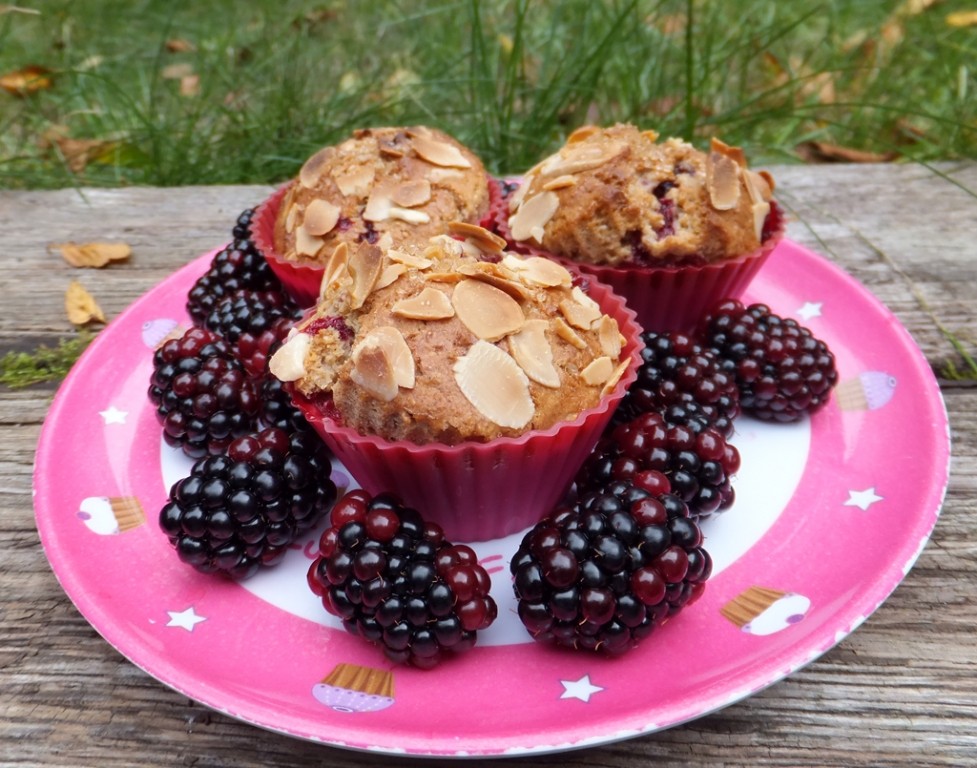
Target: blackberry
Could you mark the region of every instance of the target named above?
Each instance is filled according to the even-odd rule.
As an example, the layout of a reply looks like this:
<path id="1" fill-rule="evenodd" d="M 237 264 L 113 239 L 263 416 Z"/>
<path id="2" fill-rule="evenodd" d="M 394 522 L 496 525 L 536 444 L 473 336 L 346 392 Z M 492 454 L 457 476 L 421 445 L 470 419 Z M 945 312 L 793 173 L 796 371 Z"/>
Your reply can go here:
<path id="1" fill-rule="evenodd" d="M 524 537 L 510 565 L 520 620 L 537 641 L 577 649 L 596 651 L 614 656 L 623 654 L 684 607 L 699 598 L 712 571 L 712 559 L 702 547 L 702 534 L 684 502 L 670 491 L 669 480 L 659 471 L 642 471 L 627 480 L 614 481 L 602 489 L 585 493 L 571 506 L 563 504 L 532 528 Z"/>
<path id="2" fill-rule="evenodd" d="M 203 322 L 205 327 L 219 334 L 229 342 L 236 357 L 251 374 L 260 376 L 266 372 L 267 362 L 274 350 L 284 339 L 289 330 L 302 313 L 290 298 L 283 293 L 271 291 L 259 292 L 241 291 L 233 295 L 220 298 Z"/>
<path id="3" fill-rule="evenodd" d="M 704 348 L 686 334 L 647 332 L 641 335 L 645 346 L 642 352 L 642 362 L 635 381 L 615 413 L 614 425 L 629 421 L 644 413 L 654 411 L 661 412 L 667 423 L 688 426 L 698 432 L 708 427 L 714 428 L 727 438 L 732 435 L 735 419 L 740 414 L 739 393 L 734 376 L 721 368 L 721 361 L 709 350 Z"/>
<path id="4" fill-rule="evenodd" d="M 348 631 L 382 647 L 385 656 L 392 661 L 426 669 L 436 666 L 447 653 L 460 653 L 471 649 L 476 643 L 477 631 L 488 627 L 497 615 L 497 605 L 489 595 L 490 581 L 471 547 L 449 543 L 438 525 L 423 520 L 417 511 L 403 506 L 394 494 L 382 493 L 372 497 L 363 490 L 353 490 L 338 501 L 331 514 L 331 527 L 322 534 L 318 558 L 311 564 L 307 582 L 329 612 L 340 617 Z"/>
<path id="5" fill-rule="evenodd" d="M 179 338 L 167 341 L 156 350 L 153 357 L 153 373 L 148 393 L 151 402 L 155 405 L 157 417 L 163 427 L 163 437 L 168 445 L 179 447 L 190 457 L 195 458 L 223 453 L 233 439 L 249 432 L 254 428 L 261 404 L 254 383 L 248 377 L 242 365 L 235 360 L 227 343 L 220 337 L 205 329 L 191 328 Z"/>
<path id="6" fill-rule="evenodd" d="M 206 573 L 220 573 L 238 579 L 253 575 L 260 566 L 272 565 L 283 557 L 289 545 L 321 521 L 336 498 L 338 490 L 330 478 L 330 461 L 320 441 L 310 433 L 289 434 L 277 428 L 270 428 L 232 441 L 225 455 L 207 457 L 196 462 L 189 476 L 177 482 L 170 491 L 169 500 L 160 511 L 159 522 L 181 560 Z"/>
<path id="7" fill-rule="evenodd" d="M 301 411 L 293 405 L 291 397 L 281 381 L 273 375 L 267 375 L 261 381 L 259 396 L 261 403 L 259 422 L 265 426 L 272 426 L 289 431 L 310 430 L 311 427 Z"/>
<path id="8" fill-rule="evenodd" d="M 740 467 L 740 454 L 717 430 L 710 427 L 698 431 L 685 425 L 669 425 L 661 413 L 649 412 L 618 426 L 602 437 L 579 471 L 576 480 L 578 493 L 589 493 L 616 481 L 629 480 L 644 470 L 657 470 L 668 477 L 672 493 L 686 503 L 693 519 L 706 518 L 731 507 L 736 496 L 729 479 Z"/>
<path id="9" fill-rule="evenodd" d="M 252 207 L 242 211 L 238 217 L 232 230 L 232 237 L 236 240 L 242 241 L 251 239 L 251 225 L 255 211 Z"/>
<path id="10" fill-rule="evenodd" d="M 713 349 L 722 362 L 723 369 L 735 377 L 740 393 L 740 403 L 743 410 L 758 418 L 769 421 L 791 422 L 816 411 L 826 403 L 838 378 L 834 357 L 826 344 L 792 318 L 784 318 L 772 313 L 768 306 L 761 304 L 746 306 L 738 300 L 727 300 L 719 304 L 703 320 L 697 333 L 701 343 Z"/>

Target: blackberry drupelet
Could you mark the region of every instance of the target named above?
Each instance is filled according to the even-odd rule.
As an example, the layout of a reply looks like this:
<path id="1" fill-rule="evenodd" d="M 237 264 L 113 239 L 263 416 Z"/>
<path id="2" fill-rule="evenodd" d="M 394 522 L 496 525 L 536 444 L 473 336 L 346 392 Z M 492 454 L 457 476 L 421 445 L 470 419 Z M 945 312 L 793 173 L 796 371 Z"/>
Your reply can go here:
<path id="1" fill-rule="evenodd" d="M 290 329 L 302 314 L 292 300 L 283 293 L 271 291 L 258 292 L 240 291 L 234 295 L 221 298 L 204 320 L 204 326 L 227 340 L 235 356 L 253 376 L 261 376 L 266 372 L 268 360 Z"/>
<path id="2" fill-rule="evenodd" d="M 698 431 L 688 426 L 668 424 L 662 413 L 649 412 L 616 427 L 602 437 L 577 474 L 576 485 L 579 493 L 589 493 L 616 481 L 629 480 L 644 470 L 656 470 L 668 476 L 672 493 L 688 505 L 691 517 L 697 520 L 727 510 L 736 498 L 730 480 L 740 466 L 739 452 L 715 429 L 708 427 Z"/>
<path id="3" fill-rule="evenodd" d="M 687 334 L 646 332 L 641 336 L 645 345 L 637 378 L 615 413 L 614 425 L 629 421 L 644 413 L 658 410 L 669 424 L 688 426 L 697 432 L 708 427 L 714 428 L 728 438 L 732 435 L 734 419 L 740 414 L 739 393 L 734 376 L 722 369 L 720 360 L 709 350 L 704 348 Z"/>
<path id="4" fill-rule="evenodd" d="M 221 573 L 239 580 L 254 574 L 260 566 L 272 565 L 283 557 L 289 545 L 320 522 L 336 499 L 337 491 L 331 479 L 329 458 L 320 441 L 309 432 L 288 433 L 276 428 L 270 428 L 232 441 L 225 455 L 207 457 L 196 462 L 189 476 L 173 484 L 168 503 L 160 510 L 159 523 L 181 560 L 205 573 Z"/>
<path id="5" fill-rule="evenodd" d="M 670 492 L 669 480 L 658 471 L 641 471 L 628 480 L 615 481 L 598 490 L 583 494 L 572 506 L 561 505 L 526 534 L 510 564 L 519 617 L 532 636 L 540 642 L 616 656 L 625 653 L 656 628 L 700 596 L 712 571 L 712 560 L 702 545 L 702 534 L 682 500 Z"/>
<path id="6" fill-rule="evenodd" d="M 761 304 L 746 306 L 738 300 L 727 300 L 719 304 L 704 319 L 697 333 L 701 343 L 712 349 L 722 362 L 723 369 L 735 377 L 740 393 L 740 403 L 743 410 L 758 418 L 769 421 L 791 422 L 816 411 L 826 403 L 838 378 L 834 357 L 826 344 L 792 318 L 784 318 L 773 313 L 768 306 Z"/>
<path id="7" fill-rule="evenodd" d="M 331 527 L 322 534 L 318 558 L 312 563 L 307 577 L 310 587 L 329 612 L 341 618 L 348 631 L 380 646 L 389 660 L 426 669 L 436 666 L 447 653 L 461 653 L 475 646 L 478 631 L 487 628 L 497 616 L 497 605 L 489 595 L 490 581 L 487 573 L 478 563 L 474 551 L 466 545 L 451 545 L 438 525 L 424 521 L 417 511 L 403 506 L 395 495 L 384 493 L 372 497 L 363 490 L 353 490 L 337 502 L 331 514 Z"/>
<path id="8" fill-rule="evenodd" d="M 191 328 L 179 338 L 168 340 L 155 351 L 153 358 L 153 372 L 148 394 L 161 424 L 166 443 L 180 448 L 191 458 L 223 453 L 232 440 L 251 431 L 256 423 L 261 405 L 255 385 L 249 378 L 242 365 L 235 360 L 227 343 L 219 336 L 205 329 Z"/>

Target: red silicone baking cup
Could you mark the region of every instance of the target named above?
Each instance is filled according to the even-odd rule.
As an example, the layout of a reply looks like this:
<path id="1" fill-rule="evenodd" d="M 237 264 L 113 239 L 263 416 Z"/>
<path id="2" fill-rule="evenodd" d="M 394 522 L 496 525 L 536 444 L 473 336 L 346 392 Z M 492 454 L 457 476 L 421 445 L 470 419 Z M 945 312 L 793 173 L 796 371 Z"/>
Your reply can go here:
<path id="1" fill-rule="evenodd" d="M 739 298 L 784 237 L 785 217 L 782 210 L 775 202 L 771 202 L 771 210 L 764 227 L 764 238 L 761 246 L 755 251 L 737 258 L 700 266 L 658 267 L 632 266 L 619 267 L 584 263 L 562 257 L 523 242 L 513 240 L 508 225 L 508 210 L 503 206 L 496 223 L 498 233 L 508 241 L 511 249 L 524 253 L 554 259 L 569 268 L 590 276 L 607 285 L 626 300 L 644 329 L 652 332 L 687 331 L 694 328 L 703 315 L 719 301 L 726 298 Z"/>
<path id="2" fill-rule="evenodd" d="M 339 424 L 317 404 L 292 391 L 293 401 L 357 482 L 369 492 L 392 491 L 428 519 L 441 525 L 449 539 L 457 541 L 483 541 L 504 537 L 534 525 L 564 497 L 582 463 L 596 443 L 637 374 L 643 346 L 634 313 L 610 289 L 591 280 L 588 291 L 606 313 L 616 320 L 626 341 L 621 356 L 630 363 L 615 388 L 594 407 L 582 412 L 575 419 L 513 438 L 501 438 L 485 443 L 469 442 L 451 446 L 439 444 L 418 445 L 404 441 L 391 441 L 363 434 Z"/>
<path id="3" fill-rule="evenodd" d="M 256 209 L 251 226 L 252 239 L 259 252 L 264 255 L 270 266 L 285 288 L 299 306 L 305 308 L 314 305 L 318 299 L 324 269 L 323 265 L 286 260 L 275 248 L 275 227 L 282 201 L 291 183 L 282 186 Z M 493 218 L 501 203 L 502 197 L 500 185 L 494 179 L 490 179 L 488 187 L 489 195 L 489 205 L 487 211 L 480 221 L 481 226 L 492 229 Z"/>

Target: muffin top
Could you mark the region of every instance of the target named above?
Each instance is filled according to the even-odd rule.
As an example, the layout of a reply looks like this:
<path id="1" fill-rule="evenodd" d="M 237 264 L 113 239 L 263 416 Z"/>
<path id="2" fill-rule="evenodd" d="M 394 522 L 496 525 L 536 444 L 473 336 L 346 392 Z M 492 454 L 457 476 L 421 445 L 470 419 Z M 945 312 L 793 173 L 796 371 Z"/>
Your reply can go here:
<path id="1" fill-rule="evenodd" d="M 594 406 L 614 387 L 629 363 L 622 355 L 624 342 L 615 319 L 603 313 L 598 304 L 573 283 L 570 273 L 554 261 L 537 257 L 526 258 L 502 251 L 505 241 L 477 226 L 455 223 L 448 234 L 432 237 L 425 246 L 392 247 L 388 238 L 376 245 L 340 246 L 325 269 L 322 300 L 273 357 L 270 370 L 281 380 L 291 381 L 305 397 L 329 399 L 344 426 L 392 440 L 453 445 L 465 441 L 485 441 L 548 428 Z"/>
<path id="2" fill-rule="evenodd" d="M 325 263 L 339 243 L 375 242 L 386 232 L 399 243 L 426 242 L 431 236 L 444 232 L 447 223 L 454 220 L 478 223 L 489 207 L 488 176 L 478 157 L 450 136 L 431 128 L 416 126 L 360 129 L 342 143 L 319 150 L 306 161 L 286 192 L 274 227 L 275 250 L 287 260 L 303 263 Z"/>
<path id="3" fill-rule="evenodd" d="M 623 123 L 606 128 L 587 126 L 574 131 L 560 150 L 530 169 L 509 202 L 509 226 L 513 239 L 575 261 L 618 266 L 676 266 L 712 263 L 748 254 L 759 247 L 774 185 L 769 175 L 748 170 L 742 151 L 713 139 L 708 154 L 677 138 L 659 142 L 656 134 Z"/>

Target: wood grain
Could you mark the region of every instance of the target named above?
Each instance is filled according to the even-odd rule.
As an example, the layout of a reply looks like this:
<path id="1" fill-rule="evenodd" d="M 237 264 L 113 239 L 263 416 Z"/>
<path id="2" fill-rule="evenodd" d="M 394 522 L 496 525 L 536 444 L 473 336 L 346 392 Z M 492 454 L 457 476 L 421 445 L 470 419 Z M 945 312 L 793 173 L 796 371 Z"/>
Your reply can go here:
<path id="1" fill-rule="evenodd" d="M 977 766 L 977 654 L 973 643 L 977 574 L 977 387 L 943 380 L 943 391 L 951 423 L 954 455 L 945 506 L 931 540 L 911 572 L 886 603 L 853 634 L 811 665 L 753 697 L 684 726 L 625 742 L 560 755 L 508 760 L 507 765 L 628 766 L 638 764 L 751 766 Z M 0 744 L 0 766 L 390 766 L 403 761 L 302 742 L 254 728 L 203 708 L 150 678 L 112 649 L 83 619 L 59 587 L 39 545 L 31 503 L 31 473 L 36 442 L 55 387 L 41 384 L 21 391 L 0 387 Z M 790 211 L 789 237 L 833 258 L 886 304 L 909 330 L 937 372 L 957 356 L 946 331 L 973 345 L 974 318 L 977 314 L 977 203 L 977 164 L 790 167 L 774 168 L 779 198 Z M 260 201 L 271 188 L 238 186 L 168 189 L 66 190 L 51 192 L 0 192 L 0 352 L 52 343 L 73 333 L 63 313 L 62 293 L 70 280 L 78 277 L 112 317 L 179 266 L 224 242 L 239 211 Z M 53 242 L 122 239 L 134 248 L 130 261 L 100 270 L 73 270 L 47 247 Z M 417 766 L 444 762 L 419 759 Z"/>

